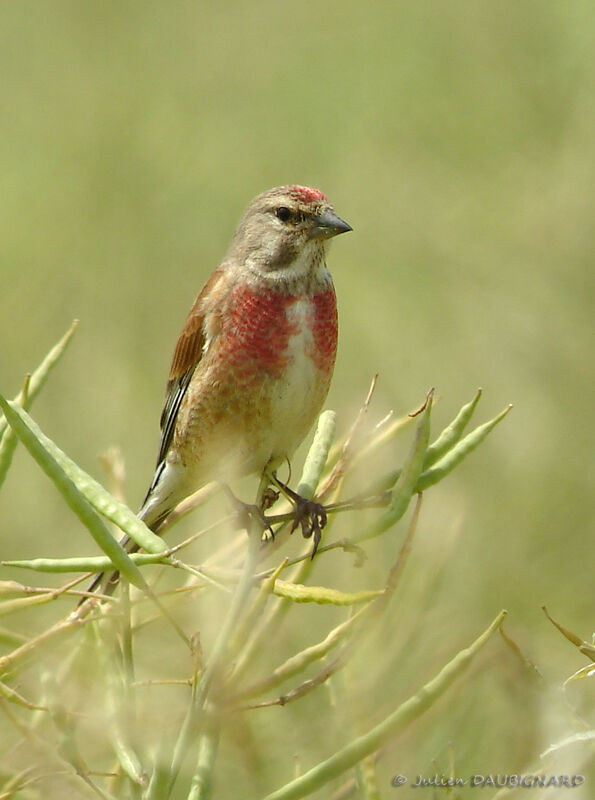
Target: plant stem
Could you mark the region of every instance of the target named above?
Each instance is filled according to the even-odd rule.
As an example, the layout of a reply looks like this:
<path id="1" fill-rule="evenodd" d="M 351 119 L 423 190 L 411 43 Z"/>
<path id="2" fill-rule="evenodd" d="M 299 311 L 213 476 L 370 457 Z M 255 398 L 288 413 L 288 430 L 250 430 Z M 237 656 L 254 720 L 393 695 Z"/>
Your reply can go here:
<path id="1" fill-rule="evenodd" d="M 258 520 L 252 519 L 249 528 L 246 555 L 242 572 L 234 593 L 227 615 L 201 678 L 193 693 L 190 705 L 175 746 L 166 797 L 170 797 L 183 760 L 187 752 L 202 715 L 213 682 L 222 673 L 224 660 L 227 648 L 238 621 L 245 607 L 248 595 L 253 585 L 253 577 L 260 549 L 261 528 Z M 268 483 L 268 478 L 262 478 L 257 495 L 257 506 L 261 505 L 263 493 Z"/>
<path id="2" fill-rule="evenodd" d="M 430 681 L 372 729 L 349 743 L 341 750 L 286 785 L 266 796 L 263 800 L 297 800 L 310 794 L 355 765 L 364 758 L 374 752 L 386 741 L 399 733 L 433 704 L 462 673 L 491 635 L 501 624 L 506 612 L 501 612 L 486 630 L 467 648 L 461 651 Z"/>

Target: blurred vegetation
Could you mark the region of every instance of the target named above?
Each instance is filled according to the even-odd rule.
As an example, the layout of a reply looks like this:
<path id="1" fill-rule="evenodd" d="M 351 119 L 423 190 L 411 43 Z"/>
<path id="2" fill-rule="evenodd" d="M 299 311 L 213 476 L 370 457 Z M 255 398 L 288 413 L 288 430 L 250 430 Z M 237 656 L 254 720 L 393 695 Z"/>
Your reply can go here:
<path id="1" fill-rule="evenodd" d="M 586 663 L 546 620 L 540 607 L 587 640 L 592 628 L 592 496 L 593 186 L 595 182 L 595 65 L 592 60 L 595 12 L 592 2 L 390 3 L 120 3 L 24 2 L 0 5 L 0 170 L 1 392 L 9 397 L 76 316 L 81 321 L 77 336 L 33 409 L 40 426 L 82 467 L 104 482 L 97 455 L 117 443 L 126 457 L 126 499 L 136 508 L 152 472 L 165 374 L 176 336 L 194 296 L 223 253 L 240 212 L 252 195 L 277 183 L 300 182 L 322 188 L 355 232 L 332 246 L 329 259 L 340 301 L 340 352 L 328 406 L 337 410 L 339 427 L 347 429 L 375 371 L 381 374 L 372 413 L 408 412 L 432 385 L 440 390 L 433 417 L 444 424 L 479 385 L 489 416 L 511 401 L 515 411 L 478 452 L 424 501 L 412 556 L 396 598 L 396 610 L 358 670 L 366 673 L 366 691 L 341 712 L 356 729 L 359 714 L 384 716 L 483 630 L 501 608 L 508 608 L 507 631 L 541 671 L 548 691 L 535 688 L 504 646 L 490 644 L 480 658 L 481 669 L 386 752 L 379 767 L 382 796 L 391 796 L 390 776 L 447 770 L 452 752 L 456 774 L 511 772 L 535 763 L 540 752 L 575 729 L 558 689 L 567 676 Z M 0 493 L 2 559 L 96 554 L 88 537 L 22 447 Z M 258 739 L 271 738 L 267 778 L 275 785 L 275 761 L 299 752 L 302 770 L 329 754 L 340 743 L 329 741 L 316 692 L 300 708 L 260 711 Z M 370 545 L 360 588 L 377 588 L 403 536 L 404 524 Z M 581 680 L 566 691 L 571 705 L 592 721 L 588 684 Z M 230 766 L 221 797 L 246 770 L 229 744 L 219 754 Z M 40 632 L 56 611 L 19 616 L 21 633 Z M 341 561 L 320 562 L 314 582 L 341 583 Z M 303 611 L 315 634 L 329 627 L 328 608 Z M 591 751 L 570 747 L 559 771 L 572 772 Z M 160 645 L 147 640 L 147 654 L 164 659 Z M 0 728 L 3 749 L 15 732 Z M 200 620 L 207 639 L 216 623 Z M 304 647 L 308 628 L 301 622 L 298 639 Z M 194 529 L 190 518 L 175 536 Z"/>
<path id="2" fill-rule="evenodd" d="M 370 800 L 379 795 L 374 764 L 386 744 L 434 705 L 467 670 L 493 633 L 500 629 L 507 612 L 502 610 L 482 635 L 448 662 L 435 677 L 379 720 L 360 711 L 357 728 L 341 712 L 357 673 L 353 668 L 382 619 L 386 619 L 411 552 L 424 492 L 442 480 L 477 448 L 510 411 L 509 406 L 492 420 L 466 431 L 480 397 L 480 391 L 431 442 L 432 390 L 415 413 L 394 421 L 389 414 L 372 430 L 365 419 L 375 383 L 346 438 L 336 443 L 336 413 L 330 410 L 321 413 L 298 487 L 300 496 L 325 501 L 325 544 L 319 548 L 320 529 L 303 533 L 315 543 L 293 561 L 287 558 L 263 571 L 287 541 L 295 513 L 285 501 L 285 512 L 267 516 L 271 534 L 264 543 L 261 519 L 229 516 L 206 525 L 205 490 L 213 497 L 213 483 L 181 503 L 155 536 L 118 497 L 120 488 L 112 495 L 48 439 L 24 409 L 66 349 L 72 328 L 25 384 L 19 401 L 0 400 L 5 419 L 0 444 L 0 483 L 17 436 L 104 553 L 101 557 L 1 561 L 2 567 L 52 574 L 70 574 L 66 583 L 53 589 L 7 581 L 0 582 L 0 616 L 6 618 L 75 597 L 81 602 L 65 617 L 32 637 L 5 628 L 2 639 L 12 647 L 0 659 L 0 707 L 17 734 L 0 761 L 7 778 L 0 789 L 3 796 L 39 795 L 40 788 L 49 782 L 56 794 L 84 790 L 105 800 L 167 800 L 173 796 L 209 800 L 214 780 L 236 795 L 216 774 L 229 772 L 227 759 L 219 768 L 217 757 L 221 734 L 242 751 L 251 783 L 244 796 L 266 793 L 266 800 L 295 800 L 342 781 L 338 794 L 351 796 L 361 780 L 361 797 Z M 311 692 L 326 689 L 326 731 L 338 743 L 333 753 L 293 778 L 286 758 L 282 785 L 269 794 L 264 757 L 269 742 L 260 740 L 252 723 L 261 710 L 303 701 Z M 415 494 L 415 507 L 397 556 L 377 590 L 352 590 L 365 573 L 365 543 L 391 530 L 404 516 Z M 414 426 L 414 435 L 402 467 L 369 481 L 351 499 L 343 496 L 344 483 L 358 464 L 371 472 L 377 451 Z M 304 619 L 304 603 L 331 607 L 339 620 L 322 638 L 295 651 Z M 202 505 L 203 528 L 171 550 L 161 536 L 181 507 Z M 332 556 L 354 554 L 353 564 L 335 573 L 351 590 L 311 584 L 311 572 L 332 550 Z M 118 597 L 102 597 L 80 588 L 92 572 L 109 572 L 117 568 L 123 582 Z M 192 544 L 216 530 L 220 534 L 196 567 L 192 563 Z M 103 517 L 147 552 L 128 555 L 106 526 Z M 162 678 L 156 656 L 143 650 L 146 638 L 163 649 Z M 175 569 L 152 571 L 151 585 L 138 567 L 158 564 Z M 334 515 L 358 512 L 359 524 L 350 527 Z M 314 721 L 301 714 L 302 735 L 307 735 Z M 353 729 L 344 743 L 336 736 L 346 724 Z M 207 619 L 217 625 L 205 648 Z M 160 725 L 146 725 L 155 708 L 159 709 Z M 256 501 L 261 508 L 266 484 L 260 484 Z M 287 629 L 290 656 L 278 633 Z M 306 630 L 320 629 L 323 613 Z M 242 734 L 229 736 L 231 722 Z M 580 647 L 582 642 L 570 633 L 567 638 Z M 351 527 L 350 537 L 339 535 Z"/>

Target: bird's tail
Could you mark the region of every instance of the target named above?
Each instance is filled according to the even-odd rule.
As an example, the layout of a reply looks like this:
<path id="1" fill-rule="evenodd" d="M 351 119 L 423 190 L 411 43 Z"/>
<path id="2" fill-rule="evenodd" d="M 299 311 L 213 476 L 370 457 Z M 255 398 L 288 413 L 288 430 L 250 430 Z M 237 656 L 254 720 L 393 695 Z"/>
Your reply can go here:
<path id="1" fill-rule="evenodd" d="M 175 507 L 189 492 L 183 480 L 184 470 L 177 464 L 171 464 L 161 461 L 157 466 L 153 480 L 137 516 L 155 533 L 159 530 L 168 516 Z M 117 586 L 120 578 L 119 572 L 115 571 L 110 574 L 100 573 L 94 577 L 87 590 L 89 592 L 99 591 L 103 594 L 111 595 Z M 120 545 L 129 553 L 133 553 L 139 550 L 139 546 L 125 534 L 120 540 Z"/>
<path id="2" fill-rule="evenodd" d="M 120 580 L 120 574 L 117 570 L 107 574 L 102 572 L 97 574 L 86 589 L 87 593 L 101 592 L 101 594 L 111 596 L 115 590 Z M 158 516 L 155 515 L 155 511 L 145 502 L 139 511 L 138 516 L 147 526 L 152 531 L 156 533 L 172 510 L 168 508 L 166 511 L 161 510 Z M 128 535 L 124 535 L 118 542 L 129 554 L 136 552 L 140 549 L 139 545 L 131 539 Z M 86 596 L 80 600 L 79 605 L 86 599 Z"/>

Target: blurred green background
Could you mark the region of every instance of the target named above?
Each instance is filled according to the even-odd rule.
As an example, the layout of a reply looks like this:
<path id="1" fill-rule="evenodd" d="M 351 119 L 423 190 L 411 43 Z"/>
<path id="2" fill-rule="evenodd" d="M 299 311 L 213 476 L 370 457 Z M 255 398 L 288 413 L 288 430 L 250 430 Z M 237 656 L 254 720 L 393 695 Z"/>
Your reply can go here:
<path id="1" fill-rule="evenodd" d="M 42 428 L 85 469 L 102 479 L 96 454 L 117 443 L 126 455 L 128 500 L 136 508 L 152 472 L 164 383 L 175 339 L 196 292 L 223 254 L 243 206 L 257 193 L 276 184 L 297 182 L 322 188 L 355 232 L 335 242 L 328 257 L 340 303 L 340 350 L 328 406 L 337 409 L 341 430 L 347 429 L 375 371 L 381 373 L 372 418 L 414 409 L 430 386 L 437 386 L 436 431 L 482 385 L 478 420 L 489 418 L 511 401 L 515 410 L 473 457 L 426 498 L 412 560 L 387 629 L 354 672 L 362 714 L 378 720 L 468 642 L 504 607 L 510 612 L 507 629 L 542 672 L 552 693 L 536 691 L 500 641 L 491 642 L 479 670 L 384 756 L 381 768 L 383 797 L 393 796 L 389 776 L 446 770 L 451 742 L 457 774 L 513 772 L 532 762 L 551 741 L 576 729 L 556 706 L 560 682 L 586 661 L 545 621 L 541 604 L 585 639 L 592 633 L 593 585 L 593 188 L 595 184 L 595 7 L 591 1 L 508 0 L 424 2 L 137 2 L 18 2 L 0 6 L 0 311 L 0 391 L 10 397 L 74 317 L 81 319 L 74 342 L 32 411 Z M 26 452 L 20 447 L 0 497 L 2 558 L 95 553 L 95 547 Z M 292 771 L 291 748 L 300 749 L 304 769 L 332 749 L 314 694 L 301 711 L 272 709 L 258 720 L 278 732 L 266 755 L 286 759 L 266 785 L 271 788 Z M 370 548 L 367 566 L 354 576 L 347 557 L 321 568 L 320 581 L 379 586 L 404 531 L 404 524 Z M 587 713 L 588 685 L 569 690 L 571 703 Z M 586 753 L 572 750 L 558 771 Z M 232 777 L 219 776 L 222 798 Z"/>

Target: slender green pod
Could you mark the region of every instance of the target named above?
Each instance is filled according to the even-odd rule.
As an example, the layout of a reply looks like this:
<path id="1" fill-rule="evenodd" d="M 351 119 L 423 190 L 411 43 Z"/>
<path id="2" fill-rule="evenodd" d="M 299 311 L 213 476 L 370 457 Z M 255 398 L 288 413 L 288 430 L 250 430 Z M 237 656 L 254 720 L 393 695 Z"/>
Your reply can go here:
<path id="1" fill-rule="evenodd" d="M 508 406 L 493 419 L 477 427 L 462 440 L 460 437 L 473 412 L 481 395 L 480 389 L 471 402 L 463 407 L 451 424 L 445 428 L 436 441 L 425 452 L 431 456 L 424 459 L 423 469 L 416 486 L 414 492 L 424 491 L 444 478 L 468 455 L 484 440 L 491 431 L 508 413 L 513 405 Z M 370 496 L 382 493 L 391 489 L 398 481 L 403 471 L 400 467 L 387 473 L 378 479 L 366 490 L 365 495 Z"/>
<path id="2" fill-rule="evenodd" d="M 213 776 L 219 742 L 220 728 L 217 720 L 209 719 L 199 739 L 197 765 L 191 781 L 190 791 L 186 800 L 208 800 L 212 797 Z"/>
<path id="3" fill-rule="evenodd" d="M 233 701 L 244 700 L 261 695 L 265 692 L 272 690 L 287 680 L 302 672 L 312 663 L 323 658 L 352 632 L 354 623 L 362 614 L 366 612 L 369 606 L 365 606 L 358 612 L 331 630 L 324 639 L 292 656 L 279 666 L 273 670 L 273 672 L 263 679 L 243 690 L 235 697 Z"/>
<path id="4" fill-rule="evenodd" d="M 276 580 L 287 564 L 287 558 L 273 570 L 272 574 L 262 581 L 255 597 L 249 609 L 243 618 L 239 620 L 235 630 L 231 636 L 228 649 L 229 659 L 233 658 L 236 662 L 236 653 L 249 641 L 257 623 L 262 617 L 266 605 L 272 595 Z"/>
<path id="5" fill-rule="evenodd" d="M 426 402 L 421 413 L 414 440 L 405 464 L 396 482 L 390 506 L 383 514 L 366 529 L 354 537 L 355 542 L 373 538 L 381 534 L 397 522 L 404 514 L 409 504 L 412 494 L 418 491 L 417 485 L 422 469 L 430 435 L 430 420 L 433 395 L 433 389 L 428 394 Z"/>
<path id="6" fill-rule="evenodd" d="M 108 556 L 97 556 L 95 557 L 76 557 L 59 559 L 47 558 L 39 558 L 27 560 L 13 560 L 0 562 L 2 566 L 6 567 L 27 569 L 38 572 L 55 573 L 103 572 L 117 568 Z M 138 553 L 130 553 L 129 557 L 133 563 L 140 567 L 148 564 L 167 563 L 169 557 L 167 553 L 156 554 Z"/>
<path id="7" fill-rule="evenodd" d="M 26 379 L 23 388 L 14 401 L 28 411 L 32 403 L 43 387 L 52 370 L 61 358 L 75 331 L 78 322 L 76 319 L 67 332 L 49 352 L 34 373 Z M 1 487 L 12 461 L 13 454 L 19 439 L 9 427 L 6 419 L 0 416 L 0 487 Z"/>
<path id="8" fill-rule="evenodd" d="M 14 402 L 9 402 L 0 396 L 0 405 L 4 411 L 10 425 L 43 469 L 47 472 L 46 465 L 55 475 L 62 474 L 75 489 L 80 498 L 85 500 L 88 505 L 114 523 L 136 543 L 150 553 L 163 553 L 167 546 L 163 539 L 152 532 L 125 504 L 118 500 L 76 464 L 45 435 L 31 417 Z"/>
<path id="9" fill-rule="evenodd" d="M 476 428 L 447 452 L 442 458 L 420 476 L 415 491 L 424 491 L 441 480 L 447 475 L 467 456 L 480 445 L 493 429 L 511 410 L 513 405 L 509 405 L 493 419 Z"/>
<path id="10" fill-rule="evenodd" d="M 58 449 L 39 429 L 24 410 L 15 403 L 10 403 L 0 395 L 0 405 L 9 424 L 43 470 L 53 482 L 68 505 L 89 531 L 102 551 L 107 555 L 116 568 L 134 585 L 146 591 L 148 587 L 138 568 L 120 544 L 116 541 L 98 513 L 65 470 L 55 455 Z M 162 542 L 161 551 L 165 549 Z"/>
<path id="11" fill-rule="evenodd" d="M 379 789 L 374 756 L 370 755 L 363 759 L 358 766 L 359 777 L 363 794 L 361 800 L 382 800 Z"/>
<path id="12" fill-rule="evenodd" d="M 367 590 L 356 592 L 343 592 L 323 586 L 312 586 L 276 580 L 273 590 L 274 595 L 299 603 L 312 602 L 319 604 L 346 605 L 354 605 L 367 602 L 383 594 L 384 590 Z"/>
<path id="13" fill-rule="evenodd" d="M 32 596 L 16 598 L 0 603 L 0 617 L 6 616 L 34 606 L 45 604 L 54 600 L 57 595 L 53 592 L 45 592 L 47 593 L 37 594 Z"/>
<path id="14" fill-rule="evenodd" d="M 425 471 L 446 453 L 460 440 L 465 428 L 470 420 L 481 397 L 482 389 L 479 387 L 473 399 L 462 407 L 452 422 L 443 430 L 439 436 L 427 449 L 423 465 Z"/>
<path id="15" fill-rule="evenodd" d="M 28 381 L 26 392 L 22 390 L 14 401 L 27 410 L 29 409 L 32 403 L 43 387 L 53 369 L 59 361 L 64 353 L 73 335 L 78 324 L 78 320 L 74 320 L 69 329 L 51 350 L 47 354 L 42 362 L 39 366 L 31 375 Z M 5 419 L 0 418 L 0 440 L 8 426 Z"/>
<path id="16" fill-rule="evenodd" d="M 322 472 L 326 464 L 330 448 L 334 439 L 336 428 L 336 413 L 331 410 L 326 410 L 319 417 L 314 439 L 305 462 L 297 492 L 300 496 L 308 500 L 313 498 L 319 483 Z"/>
<path id="17" fill-rule="evenodd" d="M 0 680 L 0 696 L 9 702 L 27 709 L 31 710 L 48 711 L 44 706 L 34 704 L 27 700 L 15 690 Z"/>
<path id="18" fill-rule="evenodd" d="M 95 642 L 95 648 L 105 683 L 104 689 L 105 707 L 107 726 L 112 747 L 123 773 L 132 783 L 142 787 L 147 785 L 148 781 L 140 759 L 130 743 L 126 727 L 126 715 L 130 710 L 125 693 L 122 676 L 112 654 L 113 643 L 107 643 L 101 635 L 99 626 L 92 626 L 92 631 Z"/>
<path id="19" fill-rule="evenodd" d="M 298 800 L 319 789 L 327 783 L 354 766 L 364 758 L 377 750 L 386 742 L 397 735 L 437 701 L 466 669 L 504 619 L 506 612 L 502 611 L 484 632 L 467 648 L 461 651 L 430 681 L 377 725 L 367 732 L 327 759 L 284 786 L 266 796 L 263 800 Z"/>

